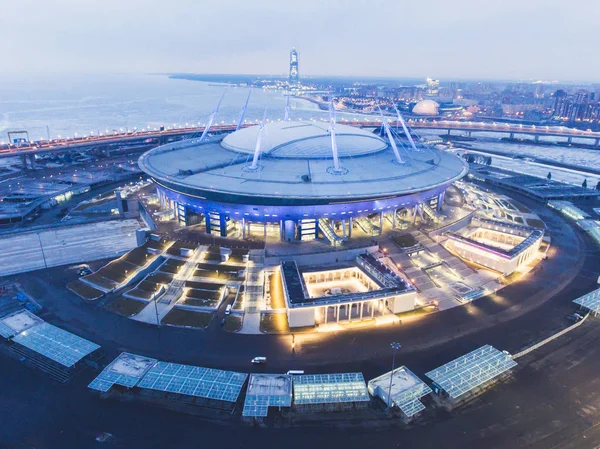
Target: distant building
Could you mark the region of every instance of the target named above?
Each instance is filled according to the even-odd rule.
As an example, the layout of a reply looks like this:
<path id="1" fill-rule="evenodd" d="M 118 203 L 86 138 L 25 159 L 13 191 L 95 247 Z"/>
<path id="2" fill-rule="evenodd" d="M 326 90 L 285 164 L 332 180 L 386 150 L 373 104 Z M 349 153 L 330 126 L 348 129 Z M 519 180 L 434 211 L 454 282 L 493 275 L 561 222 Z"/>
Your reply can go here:
<path id="1" fill-rule="evenodd" d="M 427 78 L 426 82 L 427 86 L 426 95 L 430 97 L 437 96 L 439 92 L 439 80 L 435 80 L 430 78 Z"/>
<path id="2" fill-rule="evenodd" d="M 444 246 L 449 250 L 463 259 L 501 273 L 508 276 L 515 271 L 524 267 L 536 257 L 544 235 L 544 230 L 530 227 L 481 218 L 475 218 L 470 225 L 459 233 L 450 232 Z"/>
<path id="3" fill-rule="evenodd" d="M 289 83 L 299 83 L 299 74 L 298 57 L 298 53 L 296 49 L 292 48 L 290 55 L 289 79 Z"/>
<path id="4" fill-rule="evenodd" d="M 589 93 L 586 91 L 579 91 L 573 95 L 569 95 L 565 90 L 559 89 L 554 93 L 554 101 L 552 107 L 552 117 L 559 120 L 571 122 L 587 122 L 598 121 L 600 118 L 600 103 L 594 99 L 596 98 L 595 93 Z"/>
<path id="5" fill-rule="evenodd" d="M 419 102 L 414 106 L 411 112 L 416 115 L 420 115 L 437 116 L 439 112 L 439 104 L 432 100 L 427 99 Z"/>

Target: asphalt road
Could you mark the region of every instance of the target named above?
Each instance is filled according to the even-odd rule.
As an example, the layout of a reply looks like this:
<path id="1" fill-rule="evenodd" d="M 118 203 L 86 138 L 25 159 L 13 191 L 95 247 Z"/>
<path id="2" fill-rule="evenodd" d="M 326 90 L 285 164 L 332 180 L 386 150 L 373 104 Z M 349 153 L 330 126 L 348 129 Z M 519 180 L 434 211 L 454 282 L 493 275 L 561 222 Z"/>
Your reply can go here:
<path id="1" fill-rule="evenodd" d="M 593 342 L 600 334 L 597 320 L 591 320 L 569 335 L 522 360 L 511 382 L 496 387 L 462 409 L 449 413 L 437 409 L 426 413 L 422 420 L 409 428 L 361 415 L 354 421 L 306 423 L 303 427 L 258 429 L 225 425 L 231 420 L 209 420 L 138 402 L 103 401 L 85 387 L 97 373 L 90 369 L 63 386 L 14 359 L 3 355 L 0 382 L 0 441 L 15 447 L 102 447 L 93 441 L 98 432 L 106 431 L 114 435 L 108 447 L 197 447 L 212 443 L 231 448 L 328 446 L 363 447 L 378 444 L 384 447 L 480 447 L 501 448 L 596 447 L 600 437 L 594 426 L 599 419 L 595 373 L 600 363 Z M 59 268 L 17 277 L 21 284 L 46 307 L 42 318 L 102 345 L 107 354 L 107 362 L 123 350 L 176 362 L 251 372 L 250 358 L 260 354 L 269 357 L 268 371 L 281 372 L 295 367 L 310 372 L 362 371 L 367 379 L 389 370 L 391 360 L 390 341 L 403 343 L 396 364 L 405 364 L 420 377 L 427 371 L 486 343 L 514 353 L 568 325 L 564 317 L 574 309 L 571 300 L 595 288 L 600 262 L 600 255 L 586 235 L 568 226 L 556 212 L 536 206 L 536 210 L 549 226 L 554 245 L 549 259 L 541 263 L 532 274 L 495 295 L 406 324 L 326 334 L 296 336 L 295 352 L 291 351 L 291 336 L 233 335 L 214 325 L 203 331 L 148 326 L 114 315 L 97 306 L 82 304 L 64 289 L 66 270 Z M 579 436 L 588 428 L 585 440 Z M 532 208 L 530 201 L 518 198 Z"/>

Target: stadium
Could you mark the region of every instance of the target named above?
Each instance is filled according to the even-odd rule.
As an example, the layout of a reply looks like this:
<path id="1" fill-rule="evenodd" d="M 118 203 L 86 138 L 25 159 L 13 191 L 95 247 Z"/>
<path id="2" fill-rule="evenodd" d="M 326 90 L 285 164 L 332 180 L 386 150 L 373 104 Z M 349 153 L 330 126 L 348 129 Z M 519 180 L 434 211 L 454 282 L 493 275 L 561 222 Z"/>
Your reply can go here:
<path id="1" fill-rule="evenodd" d="M 467 173 L 468 165 L 457 156 L 426 146 L 416 145 L 411 137 L 402 140 L 386 123 L 381 136 L 368 130 L 329 122 L 299 121 L 286 120 L 266 123 L 264 119 L 260 125 L 239 128 L 223 137 L 193 138 L 160 146 L 140 156 L 139 165 L 156 185 L 161 208 L 171 212 L 182 226 L 203 224 L 208 234 L 245 238 L 273 234 L 283 241 L 302 241 L 324 238 L 332 245 L 340 245 L 352 236 L 352 230 L 358 228 L 367 233 L 382 226 L 384 219 L 395 225 L 397 219 L 435 213 L 441 206 L 447 186 Z"/>

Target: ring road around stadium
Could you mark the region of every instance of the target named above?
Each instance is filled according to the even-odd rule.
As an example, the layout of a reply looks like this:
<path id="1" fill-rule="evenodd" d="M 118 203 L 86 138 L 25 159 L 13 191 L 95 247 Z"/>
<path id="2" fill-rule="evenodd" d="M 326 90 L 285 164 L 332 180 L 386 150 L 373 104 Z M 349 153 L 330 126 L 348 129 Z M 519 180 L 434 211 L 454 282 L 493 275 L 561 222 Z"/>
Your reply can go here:
<path id="1" fill-rule="evenodd" d="M 181 225 L 193 225 L 204 221 L 207 232 L 225 237 L 235 229 L 245 237 L 251 223 L 265 225 L 277 225 L 281 241 L 312 240 L 320 233 L 334 245 L 343 240 L 332 230 L 341 224 L 345 237 L 351 237 L 352 220 L 379 215 L 381 221 L 387 216 L 395 221 L 397 210 L 406 209 L 416 216 L 442 205 L 445 191 L 452 182 L 463 177 L 468 171 L 468 164 L 452 154 L 428 147 L 398 150 L 396 143 L 365 130 L 343 125 L 334 125 L 318 122 L 284 121 L 238 129 L 220 141 L 195 139 L 163 145 L 147 152 L 139 160 L 139 165 L 156 184 L 162 208 L 172 209 Z"/>

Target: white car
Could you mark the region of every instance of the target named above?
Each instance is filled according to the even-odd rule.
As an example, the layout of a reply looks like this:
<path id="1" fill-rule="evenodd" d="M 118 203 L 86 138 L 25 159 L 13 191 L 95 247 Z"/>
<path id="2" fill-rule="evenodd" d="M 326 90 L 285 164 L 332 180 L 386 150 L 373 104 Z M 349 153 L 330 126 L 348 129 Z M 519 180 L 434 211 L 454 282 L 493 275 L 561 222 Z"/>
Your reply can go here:
<path id="1" fill-rule="evenodd" d="M 265 364 L 267 363 L 267 359 L 268 358 L 259 356 L 260 357 L 254 357 L 251 361 L 251 363 L 256 364 Z"/>

